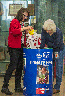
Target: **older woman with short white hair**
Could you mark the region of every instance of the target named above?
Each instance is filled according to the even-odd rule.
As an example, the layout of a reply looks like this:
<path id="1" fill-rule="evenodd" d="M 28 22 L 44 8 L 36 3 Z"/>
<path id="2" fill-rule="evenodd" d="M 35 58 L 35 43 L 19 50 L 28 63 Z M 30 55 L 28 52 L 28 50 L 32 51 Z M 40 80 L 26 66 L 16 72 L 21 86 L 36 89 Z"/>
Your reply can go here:
<path id="1" fill-rule="evenodd" d="M 53 48 L 53 74 L 54 72 L 54 67 L 56 61 L 56 84 L 54 85 L 53 94 L 60 92 L 60 86 L 62 81 L 63 67 L 63 51 L 64 47 L 63 40 L 63 35 L 60 29 L 56 27 L 56 26 L 53 20 L 49 19 L 45 21 L 42 29 L 41 38 L 41 43 L 40 47 L 42 50 L 45 46 L 45 44 L 46 44 L 48 48 Z M 56 51 L 58 55 L 57 56 L 59 57 L 55 58 Z M 53 79 L 54 81 L 54 78 Z"/>

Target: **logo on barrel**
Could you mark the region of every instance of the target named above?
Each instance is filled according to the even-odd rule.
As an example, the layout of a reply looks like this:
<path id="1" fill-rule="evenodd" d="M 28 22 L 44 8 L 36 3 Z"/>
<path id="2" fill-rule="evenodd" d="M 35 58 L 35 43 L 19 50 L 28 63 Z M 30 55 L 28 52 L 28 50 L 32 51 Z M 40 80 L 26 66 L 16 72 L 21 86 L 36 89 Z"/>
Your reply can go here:
<path id="1" fill-rule="evenodd" d="M 45 88 L 36 88 L 36 94 L 44 94 L 45 90 Z"/>

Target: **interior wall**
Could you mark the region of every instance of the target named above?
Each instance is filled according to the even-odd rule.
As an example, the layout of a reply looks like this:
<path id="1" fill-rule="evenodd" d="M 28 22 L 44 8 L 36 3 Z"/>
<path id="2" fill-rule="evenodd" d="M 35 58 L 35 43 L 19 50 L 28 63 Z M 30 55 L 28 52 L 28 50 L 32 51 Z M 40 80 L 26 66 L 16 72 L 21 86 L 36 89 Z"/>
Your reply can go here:
<path id="1" fill-rule="evenodd" d="M 0 61 L 0 73 L 5 73 L 6 69 L 6 66 L 9 62 L 10 58 L 8 53 L 7 52 L 7 48 L 6 44 L 7 46 L 7 41 L 9 33 L 9 27 L 10 21 L 15 17 L 13 16 L 9 16 L 9 4 L 15 4 L 13 3 L 20 4 L 22 3 L 24 8 L 26 8 L 28 3 L 33 4 L 35 4 L 35 8 L 34 12 L 35 10 L 36 22 L 35 28 L 37 31 L 37 33 L 41 33 L 42 27 L 44 23 L 45 20 L 49 19 L 49 18 L 54 20 L 57 27 L 59 27 L 62 31 L 64 35 L 65 33 L 65 0 L 6 0 L 8 1 L 4 0 L 0 0 L 0 2 L 2 3 L 3 11 L 2 17 L 0 14 L 0 49 L 3 49 L 1 50 L 0 51 L 1 55 L 0 57 L 4 58 L 2 59 L 4 60 Z M 5 55 L 4 55 L 3 51 L 4 52 L 5 49 Z M 2 47 L 4 48 L 1 48 Z"/>

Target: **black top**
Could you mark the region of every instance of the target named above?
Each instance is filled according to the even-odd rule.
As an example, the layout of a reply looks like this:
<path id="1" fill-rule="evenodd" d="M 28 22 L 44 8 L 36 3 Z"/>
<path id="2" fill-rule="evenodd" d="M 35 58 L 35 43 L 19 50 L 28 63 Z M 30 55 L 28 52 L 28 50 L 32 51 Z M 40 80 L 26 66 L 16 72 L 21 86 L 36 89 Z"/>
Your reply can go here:
<path id="1" fill-rule="evenodd" d="M 58 28 L 56 28 L 56 32 L 54 33 L 50 36 L 49 33 L 47 33 L 42 27 L 41 39 L 41 43 L 40 47 L 42 50 L 45 46 L 45 43 L 48 47 L 49 48 L 53 48 L 53 51 L 59 52 L 59 51 L 64 49 L 63 36 L 63 35 L 60 29 Z"/>

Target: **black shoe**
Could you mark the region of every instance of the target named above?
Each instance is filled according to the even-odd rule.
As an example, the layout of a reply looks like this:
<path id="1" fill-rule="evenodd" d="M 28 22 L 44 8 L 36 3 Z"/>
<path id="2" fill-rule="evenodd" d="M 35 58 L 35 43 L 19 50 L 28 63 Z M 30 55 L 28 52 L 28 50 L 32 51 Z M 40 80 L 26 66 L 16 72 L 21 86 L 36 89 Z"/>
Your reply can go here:
<path id="1" fill-rule="evenodd" d="M 1 92 L 6 94 L 7 95 L 12 95 L 13 93 L 8 90 L 10 89 L 6 88 L 2 88 Z"/>
<path id="2" fill-rule="evenodd" d="M 23 88 L 19 88 L 15 89 L 15 92 L 22 92 L 23 94 Z"/>
<path id="3" fill-rule="evenodd" d="M 53 89 L 53 94 L 59 93 L 61 91 L 59 90 Z"/>

